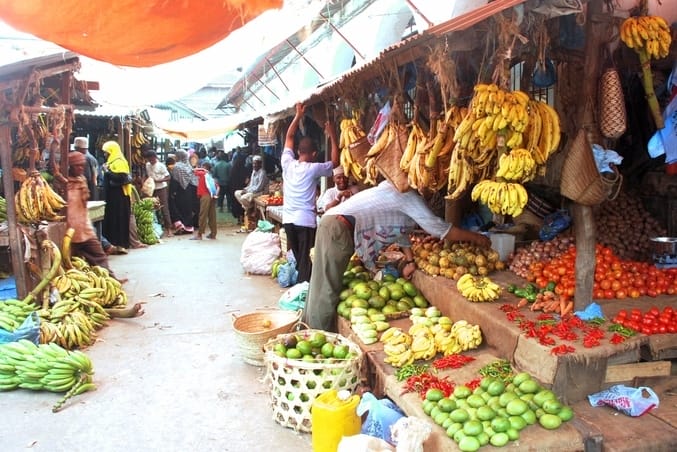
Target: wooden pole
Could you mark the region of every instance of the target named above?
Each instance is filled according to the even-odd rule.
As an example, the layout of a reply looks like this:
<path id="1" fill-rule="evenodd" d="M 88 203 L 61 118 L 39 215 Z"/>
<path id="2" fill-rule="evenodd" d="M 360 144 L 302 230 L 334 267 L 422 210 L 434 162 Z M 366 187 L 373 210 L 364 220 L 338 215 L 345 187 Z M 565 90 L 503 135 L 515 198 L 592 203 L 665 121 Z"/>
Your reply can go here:
<path id="1" fill-rule="evenodd" d="M 578 126 L 587 128 L 589 133 L 597 134 L 594 107 L 597 103 L 597 83 L 602 59 L 601 54 L 602 38 L 607 26 L 605 22 L 598 22 L 602 12 L 603 0 L 592 0 L 588 3 L 585 30 L 585 37 L 584 60 L 582 82 L 582 100 L 577 109 L 577 118 L 581 118 Z M 578 204 L 572 204 L 572 215 L 575 227 L 576 245 L 576 271 L 575 310 L 584 310 L 592 301 L 595 266 L 595 256 L 596 234 L 592 207 Z"/>
<path id="2" fill-rule="evenodd" d="M 16 210 L 14 200 L 15 191 L 13 178 L 11 170 L 12 164 L 11 150 L 9 145 L 10 141 L 10 127 L 7 123 L 0 127 L 0 164 L 4 170 L 3 186 L 6 203 L 8 223 L 9 244 L 13 271 L 15 279 L 18 298 L 23 298 L 28 292 L 26 277 L 26 269 L 23 260 L 24 253 L 22 244 L 23 239 L 17 226 L 16 217 Z"/>

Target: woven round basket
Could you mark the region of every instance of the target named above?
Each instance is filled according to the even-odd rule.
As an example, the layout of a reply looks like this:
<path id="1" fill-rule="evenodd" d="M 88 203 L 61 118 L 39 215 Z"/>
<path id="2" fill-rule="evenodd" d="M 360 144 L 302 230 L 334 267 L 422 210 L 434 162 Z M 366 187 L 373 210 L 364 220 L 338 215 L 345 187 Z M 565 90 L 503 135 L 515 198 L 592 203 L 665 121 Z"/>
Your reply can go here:
<path id="1" fill-rule="evenodd" d="M 574 201 L 580 204 L 589 206 L 596 205 L 604 201 L 607 196 L 607 188 L 597 168 L 591 146 L 587 138 L 585 129 L 580 129 L 572 143 L 562 168 L 560 187 L 561 194 Z"/>
<path id="2" fill-rule="evenodd" d="M 232 324 L 236 334 L 236 340 L 241 356 L 246 363 L 257 366 L 264 366 L 264 352 L 263 347 L 271 338 L 283 333 L 290 333 L 298 323 L 301 317 L 302 311 L 293 311 L 274 309 L 269 310 L 261 310 L 239 316 L 232 314 Z"/>
<path id="3" fill-rule="evenodd" d="M 319 330 L 309 329 L 281 335 L 268 341 L 264 347 L 267 372 L 266 380 L 270 385 L 270 393 L 273 412 L 273 419 L 281 425 L 302 432 L 311 432 L 311 407 L 316 398 L 321 394 L 332 389 L 354 391 L 360 383 L 362 359 L 363 355 L 359 346 L 341 335 Z M 289 336 L 294 335 L 307 339 L 317 332 L 324 334 L 328 342 L 338 345 L 347 345 L 350 351 L 349 358 L 343 359 L 328 359 L 320 361 L 307 361 L 300 359 L 290 359 L 277 355 L 274 350 L 276 344 L 284 342 Z"/>

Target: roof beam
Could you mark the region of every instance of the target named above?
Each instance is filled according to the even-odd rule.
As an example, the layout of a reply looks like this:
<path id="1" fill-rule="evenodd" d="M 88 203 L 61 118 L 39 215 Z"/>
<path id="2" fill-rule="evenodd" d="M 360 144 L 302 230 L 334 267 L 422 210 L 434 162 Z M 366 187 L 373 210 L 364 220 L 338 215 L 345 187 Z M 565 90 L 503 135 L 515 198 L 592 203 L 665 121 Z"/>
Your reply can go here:
<path id="1" fill-rule="evenodd" d="M 267 63 L 271 66 L 271 68 L 275 74 L 287 91 L 289 91 L 289 88 L 284 81 L 279 73 L 276 69 L 274 65 L 270 62 L 268 58 L 266 57 L 265 59 Z"/>
<path id="2" fill-rule="evenodd" d="M 409 0 L 405 0 L 406 3 L 410 6 L 413 11 L 417 14 L 427 23 L 428 27 L 431 27 L 435 24 L 427 18 L 419 9 L 414 3 L 413 1 Z"/>
<path id="3" fill-rule="evenodd" d="M 342 38 L 360 58 L 364 60 L 366 58 L 348 39 L 341 33 L 339 29 L 334 26 L 331 22 L 330 19 L 320 12 L 319 14 L 326 22 L 332 29 L 332 30 L 338 34 L 338 36 Z"/>
<path id="4" fill-rule="evenodd" d="M 286 41 L 289 46 L 310 66 L 318 75 L 320 79 L 324 80 L 324 78 L 322 74 L 318 71 L 303 54 L 303 53 L 298 50 L 298 48 L 292 44 L 288 38 Z"/>

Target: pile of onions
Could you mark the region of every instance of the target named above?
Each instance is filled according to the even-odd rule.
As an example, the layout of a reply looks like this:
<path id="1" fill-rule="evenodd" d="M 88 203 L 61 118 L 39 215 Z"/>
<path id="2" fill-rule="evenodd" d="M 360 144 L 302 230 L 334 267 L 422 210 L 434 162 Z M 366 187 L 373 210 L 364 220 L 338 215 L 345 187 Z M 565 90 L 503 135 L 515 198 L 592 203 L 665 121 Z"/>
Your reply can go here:
<path id="1" fill-rule="evenodd" d="M 508 257 L 509 269 L 522 278 L 527 278 L 531 264 L 535 262 L 551 260 L 559 256 L 567 250 L 574 244 L 574 238 L 570 236 L 558 236 L 549 241 L 534 241 L 528 246 L 519 248 Z"/>
<path id="2" fill-rule="evenodd" d="M 596 210 L 594 215 L 597 231 L 597 242 L 602 244 L 612 249 L 616 255 L 623 259 L 648 262 L 652 260 L 651 237 L 665 236 L 668 232 L 659 223 L 644 207 L 638 195 L 624 191 L 614 200 L 603 203 Z"/>

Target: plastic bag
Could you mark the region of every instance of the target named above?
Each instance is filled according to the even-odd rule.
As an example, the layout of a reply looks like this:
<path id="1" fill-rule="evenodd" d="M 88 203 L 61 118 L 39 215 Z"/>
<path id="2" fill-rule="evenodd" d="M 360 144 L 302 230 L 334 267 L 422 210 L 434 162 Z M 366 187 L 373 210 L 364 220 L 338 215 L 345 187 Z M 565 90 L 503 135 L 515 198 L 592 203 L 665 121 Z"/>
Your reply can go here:
<path id="1" fill-rule="evenodd" d="M 240 262 L 245 272 L 253 274 L 261 274 L 270 275 L 273 263 L 279 256 L 281 252 L 279 237 L 276 233 L 257 231 L 253 231 L 247 236 L 242 245 Z"/>
<path id="2" fill-rule="evenodd" d="M 296 311 L 304 309 L 309 286 L 309 282 L 305 281 L 293 286 L 283 293 L 278 302 L 279 307 L 284 310 L 289 310 Z"/>
<path id="3" fill-rule="evenodd" d="M 374 144 L 378 139 L 378 138 L 385 128 L 388 123 L 390 118 L 391 108 L 389 100 L 381 109 L 378 114 L 376 118 L 374 123 L 367 134 L 367 138 L 370 144 Z"/>
<path id="4" fill-rule="evenodd" d="M 285 263 L 280 265 L 278 269 L 278 273 L 277 278 L 278 284 L 283 288 L 292 286 L 297 283 L 298 273 L 294 263 L 290 262 Z"/>
<path id="5" fill-rule="evenodd" d="M 361 416 L 368 411 L 367 419 L 362 424 L 361 432 L 374 437 L 382 439 L 392 444 L 391 431 L 391 426 L 396 423 L 399 419 L 405 416 L 398 406 L 388 399 L 377 399 L 371 392 L 365 392 L 357 408 L 357 416 Z"/>
<path id="6" fill-rule="evenodd" d="M 147 177 L 143 183 L 142 187 L 141 188 L 141 194 L 145 197 L 152 197 L 155 190 L 155 182 L 153 178 L 151 177 Z"/>
<path id="7" fill-rule="evenodd" d="M 622 385 L 615 385 L 607 389 L 597 393 L 588 396 L 589 402 L 593 407 L 606 405 L 614 408 L 629 416 L 636 417 L 643 415 L 659 405 L 659 398 L 651 388 L 647 387 L 641 387 L 635 388 Z M 647 393 L 648 397 L 643 396 Z"/>
<path id="8" fill-rule="evenodd" d="M 539 232 L 539 238 L 543 241 L 548 241 L 553 239 L 561 232 L 569 228 L 571 222 L 571 218 L 565 210 L 559 210 L 548 215 L 544 218 L 544 223 Z"/>
<path id="9" fill-rule="evenodd" d="M 266 220 L 258 220 L 257 225 L 257 229 L 264 232 L 270 232 L 274 229 L 275 225 L 270 222 Z"/>
<path id="10" fill-rule="evenodd" d="M 395 452 L 394 448 L 382 439 L 376 438 L 363 434 L 357 434 L 359 435 L 344 436 L 338 444 L 337 452 Z"/>
<path id="11" fill-rule="evenodd" d="M 432 425 L 425 420 L 417 417 L 402 417 L 391 427 L 393 440 L 396 444 L 396 452 L 423 452 L 423 444 L 432 432 Z"/>
<path id="12" fill-rule="evenodd" d="M 39 344 L 40 328 L 40 319 L 36 312 L 34 312 L 29 315 L 15 331 L 11 332 L 0 328 L 0 343 L 6 343 L 18 341 L 22 339 L 26 339 L 36 344 Z"/>

